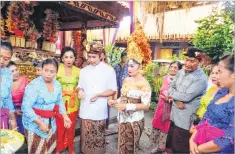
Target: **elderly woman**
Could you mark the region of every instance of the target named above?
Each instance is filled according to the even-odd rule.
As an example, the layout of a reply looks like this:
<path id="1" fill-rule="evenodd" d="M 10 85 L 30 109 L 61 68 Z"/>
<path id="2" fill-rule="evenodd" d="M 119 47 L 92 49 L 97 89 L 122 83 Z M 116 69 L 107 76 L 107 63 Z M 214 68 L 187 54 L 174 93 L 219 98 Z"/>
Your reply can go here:
<path id="1" fill-rule="evenodd" d="M 170 120 L 171 105 L 172 105 L 168 100 L 167 90 L 170 88 L 170 85 L 178 71 L 182 68 L 182 64 L 180 62 L 176 61 L 170 63 L 169 72 L 169 74 L 163 77 L 163 81 L 162 86 L 160 90 L 160 95 L 156 111 L 155 112 L 154 117 L 152 123 L 153 127 L 150 138 L 151 142 L 151 143 L 154 148 L 151 152 L 153 153 L 161 151 L 161 152 L 165 151 L 166 146 L 166 142 L 168 133 L 170 126 L 171 121 Z"/>
<path id="2" fill-rule="evenodd" d="M 22 122 L 22 112 L 21 110 L 22 102 L 24 94 L 25 88 L 29 82 L 29 81 L 26 76 L 21 76 L 16 64 L 12 61 L 7 66 L 12 73 L 13 75 L 12 95 L 13 105 L 14 103 L 15 112 L 17 123 L 18 129 L 21 134 L 24 134 L 24 128 Z"/>
<path id="3" fill-rule="evenodd" d="M 205 153 L 234 153 L 234 55 L 227 55 L 221 59 L 218 66 L 219 70 L 218 81 L 221 89 L 217 92 L 215 96 L 208 106 L 207 110 L 199 124 L 190 139 L 190 153 L 194 154 Z M 205 128 L 211 128 L 210 129 Z"/>
<path id="4" fill-rule="evenodd" d="M 1 75 L 0 77 L 1 91 L 1 115 L 1 120 L 0 127 L 4 129 L 8 129 L 6 128 L 10 127 L 10 129 L 16 129 L 17 126 L 14 111 L 15 113 L 14 105 L 13 105 L 11 92 L 13 79 L 11 71 L 6 67 L 9 63 L 11 59 L 13 52 L 12 46 L 10 42 L 6 40 L 1 39 L 0 54 L 0 71 Z"/>

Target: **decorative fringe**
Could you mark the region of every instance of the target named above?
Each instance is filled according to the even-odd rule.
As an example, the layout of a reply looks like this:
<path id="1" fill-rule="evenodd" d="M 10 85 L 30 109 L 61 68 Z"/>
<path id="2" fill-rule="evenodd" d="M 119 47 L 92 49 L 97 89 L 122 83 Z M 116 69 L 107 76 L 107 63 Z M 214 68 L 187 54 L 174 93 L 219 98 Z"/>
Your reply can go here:
<path id="1" fill-rule="evenodd" d="M 150 14 L 151 14 L 155 15 L 156 19 L 156 23 L 158 27 L 158 32 L 157 36 L 161 37 L 160 38 L 160 42 L 162 42 L 164 34 L 164 22 L 165 12 L 168 10 L 176 9 L 179 8 L 186 9 L 187 13 L 191 7 L 192 7 L 198 2 L 192 2 L 194 1 L 189 2 L 181 1 L 172 1 L 168 2 L 164 1 L 154 1 L 152 2 L 140 2 L 142 7 L 143 7 L 143 25 L 145 24 L 147 15 Z"/>

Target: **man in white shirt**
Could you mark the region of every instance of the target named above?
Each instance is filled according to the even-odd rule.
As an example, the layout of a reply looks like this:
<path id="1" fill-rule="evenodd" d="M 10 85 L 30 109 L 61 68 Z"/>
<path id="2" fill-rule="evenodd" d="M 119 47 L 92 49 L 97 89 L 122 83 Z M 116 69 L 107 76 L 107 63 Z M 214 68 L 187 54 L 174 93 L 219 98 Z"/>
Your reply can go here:
<path id="1" fill-rule="evenodd" d="M 87 66 L 81 70 L 80 75 L 78 86 L 79 89 L 78 96 L 81 100 L 80 108 L 81 128 L 81 151 L 86 154 L 96 153 L 97 154 L 101 154 L 105 153 L 105 120 L 108 118 L 107 100 L 109 96 L 115 95 L 117 89 L 115 72 L 112 67 L 109 66 L 101 61 L 101 55 L 102 51 L 94 49 L 88 52 L 88 60 L 90 65 Z"/>

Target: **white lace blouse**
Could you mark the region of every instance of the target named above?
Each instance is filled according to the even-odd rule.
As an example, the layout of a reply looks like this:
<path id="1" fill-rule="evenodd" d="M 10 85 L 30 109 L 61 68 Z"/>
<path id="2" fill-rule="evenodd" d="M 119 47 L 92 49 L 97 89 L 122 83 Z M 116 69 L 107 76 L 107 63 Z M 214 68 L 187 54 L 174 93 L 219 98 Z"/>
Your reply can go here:
<path id="1" fill-rule="evenodd" d="M 136 99 L 140 99 L 142 104 L 151 106 L 150 105 L 151 99 L 151 89 L 149 85 L 137 86 L 132 86 L 126 85 L 126 87 L 123 83 L 122 94 L 122 96 L 125 95 L 125 97 Z M 119 112 L 118 115 L 118 119 L 120 123 L 132 122 L 142 120 L 144 117 L 144 111 L 142 110 L 135 111 L 133 110 L 126 110 L 122 112 Z M 120 97 L 117 102 L 120 103 L 121 101 Z M 127 91 L 125 93 L 125 87 Z M 126 94 L 123 94 L 124 93 Z"/>

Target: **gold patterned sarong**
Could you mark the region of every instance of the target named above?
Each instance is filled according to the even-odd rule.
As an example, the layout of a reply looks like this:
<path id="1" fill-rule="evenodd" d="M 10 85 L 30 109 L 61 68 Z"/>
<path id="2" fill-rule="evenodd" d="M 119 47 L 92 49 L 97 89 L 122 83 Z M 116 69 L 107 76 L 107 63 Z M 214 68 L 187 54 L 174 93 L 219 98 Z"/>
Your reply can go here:
<path id="1" fill-rule="evenodd" d="M 28 154 L 36 154 L 36 153 L 40 154 L 44 154 L 46 153 L 50 154 L 54 152 L 56 147 L 56 133 L 52 134 L 50 130 L 50 132 L 48 137 L 47 138 L 43 138 L 32 132 L 25 129 L 25 136 L 27 141 L 28 147 Z"/>
<path id="2" fill-rule="evenodd" d="M 105 120 L 100 120 L 96 121 L 92 120 L 81 119 L 81 151 L 86 154 L 104 154 L 105 152 L 106 147 L 105 136 L 105 129 L 106 123 L 105 125 Z"/>
<path id="3" fill-rule="evenodd" d="M 119 124 L 118 142 L 118 154 L 138 154 L 139 148 L 139 143 L 142 132 L 144 128 L 144 119 L 141 119 L 143 120 L 132 122 L 134 123 L 126 122 L 128 123 L 123 123 Z"/>

